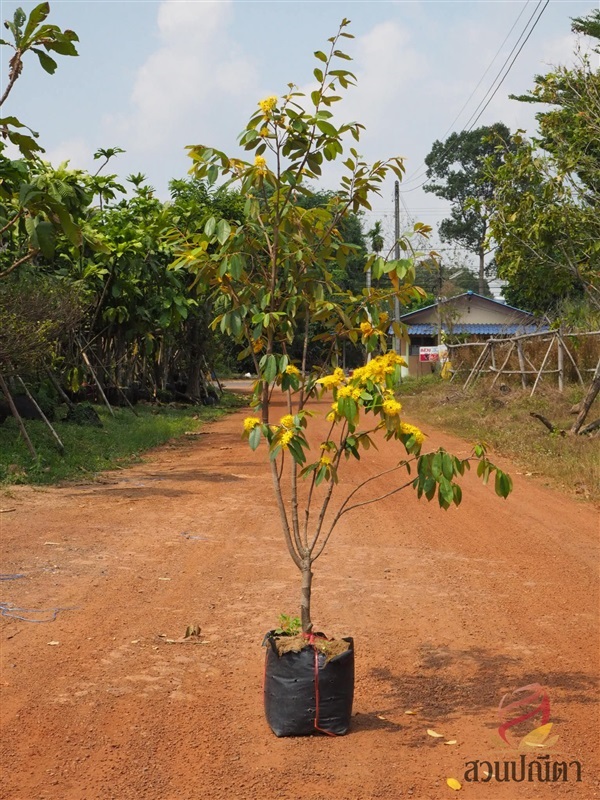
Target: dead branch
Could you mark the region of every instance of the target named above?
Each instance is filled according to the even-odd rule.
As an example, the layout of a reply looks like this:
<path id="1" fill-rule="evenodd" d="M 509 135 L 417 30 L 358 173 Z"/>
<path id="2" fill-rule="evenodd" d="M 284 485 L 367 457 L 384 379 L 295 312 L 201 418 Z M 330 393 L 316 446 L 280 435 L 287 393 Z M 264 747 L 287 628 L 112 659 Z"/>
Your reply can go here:
<path id="1" fill-rule="evenodd" d="M 552 433 L 558 433 L 562 436 L 565 436 L 566 434 L 565 430 L 560 429 L 551 423 L 547 418 L 540 414 L 531 411 L 529 415 L 537 419 Z"/>

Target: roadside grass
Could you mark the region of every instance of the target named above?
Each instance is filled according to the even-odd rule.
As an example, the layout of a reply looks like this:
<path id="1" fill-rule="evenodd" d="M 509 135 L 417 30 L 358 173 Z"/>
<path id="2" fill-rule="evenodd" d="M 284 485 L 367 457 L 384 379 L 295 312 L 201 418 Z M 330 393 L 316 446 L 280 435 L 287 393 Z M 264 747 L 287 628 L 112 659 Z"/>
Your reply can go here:
<path id="1" fill-rule="evenodd" d="M 510 458 L 522 473 L 545 478 L 550 485 L 594 502 L 600 502 L 600 438 L 591 436 L 571 436 L 568 432 L 576 417 L 569 410 L 583 398 L 584 390 L 578 385 L 567 386 L 563 395 L 551 387 L 540 386 L 530 399 L 528 390 L 513 386 L 503 392 L 497 388 L 492 389 L 481 379 L 473 388 L 465 391 L 455 384 L 440 380 L 438 376 L 433 375 L 420 379 L 408 379 L 402 384 L 401 397 L 408 422 L 411 416 L 472 441 L 485 441 L 494 452 Z M 558 428 L 567 431 L 565 436 L 551 432 L 538 420 L 530 416 L 531 412 L 541 414 Z M 588 412 L 587 423 L 600 417 L 600 397 Z"/>
<path id="2" fill-rule="evenodd" d="M 38 454 L 38 461 L 32 459 L 12 417 L 8 418 L 0 428 L 0 484 L 6 486 L 14 484 L 49 484 L 76 479 L 91 478 L 99 471 L 120 468 L 139 462 L 144 452 L 190 431 L 197 431 L 204 424 L 247 404 L 247 399 L 242 396 L 226 392 L 217 406 L 180 407 L 141 405 L 136 406 L 137 417 L 129 408 L 115 408 L 115 418 L 111 416 L 105 407 L 95 406 L 104 427 L 84 426 L 58 421 L 53 424 L 65 447 L 65 454 L 61 455 L 50 432 L 41 421 L 26 421 L 26 428 Z M 65 406 L 58 407 L 57 420 L 65 416 Z"/>

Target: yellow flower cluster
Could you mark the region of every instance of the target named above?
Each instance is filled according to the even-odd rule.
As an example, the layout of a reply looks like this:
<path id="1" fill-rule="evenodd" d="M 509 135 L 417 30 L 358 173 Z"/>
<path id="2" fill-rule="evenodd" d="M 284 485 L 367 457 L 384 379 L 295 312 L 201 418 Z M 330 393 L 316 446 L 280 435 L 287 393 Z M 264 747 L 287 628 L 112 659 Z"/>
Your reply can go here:
<path id="1" fill-rule="evenodd" d="M 331 464 L 331 460 L 328 456 L 324 455 L 322 455 L 319 463 L 322 465 L 329 465 Z"/>
<path id="2" fill-rule="evenodd" d="M 383 410 L 386 415 L 391 416 L 398 416 L 402 408 L 402 404 L 394 399 L 386 399 L 383 403 Z"/>
<path id="3" fill-rule="evenodd" d="M 280 441 L 282 448 L 286 449 L 294 436 L 294 433 L 291 431 L 287 431 L 282 434 Z"/>
<path id="4" fill-rule="evenodd" d="M 286 368 L 285 372 L 290 375 L 299 376 L 300 376 L 300 371 L 296 366 L 289 364 Z"/>
<path id="5" fill-rule="evenodd" d="M 340 385 L 345 378 L 344 371 L 339 367 L 334 370 L 333 374 L 325 376 L 316 382 L 320 384 L 326 389 L 331 389 Z"/>
<path id="6" fill-rule="evenodd" d="M 245 431 L 248 432 L 252 431 L 256 426 L 260 425 L 260 419 L 255 417 L 248 417 L 244 419 L 243 426 Z"/>
<path id="7" fill-rule="evenodd" d="M 270 96 L 258 102 L 259 106 L 265 115 L 269 115 L 277 105 L 277 96 Z"/>
<path id="8" fill-rule="evenodd" d="M 288 414 L 283 416 L 280 420 L 280 424 L 284 427 L 289 429 L 294 427 L 295 423 L 294 422 L 294 415 Z"/>
<path id="9" fill-rule="evenodd" d="M 258 154 L 255 158 L 254 164 L 257 170 L 260 175 L 266 175 L 267 171 L 266 162 L 265 158 L 259 155 Z"/>
<path id="10" fill-rule="evenodd" d="M 422 445 L 425 439 L 425 434 L 418 428 L 408 423 L 403 422 L 400 426 L 400 433 L 404 435 L 414 435 L 416 442 L 420 445 Z"/>
<path id="11" fill-rule="evenodd" d="M 359 401 L 362 390 L 360 386 L 346 385 L 338 389 L 337 396 L 338 398 L 349 397 L 358 402 Z"/>
<path id="12" fill-rule="evenodd" d="M 371 323 L 367 321 L 360 323 L 360 329 L 363 336 L 369 336 L 375 331 Z"/>
<path id="13" fill-rule="evenodd" d="M 269 131 L 267 127 L 265 125 L 264 127 L 260 129 L 259 133 L 260 137 L 265 138 L 269 135 Z"/>
<path id="14" fill-rule="evenodd" d="M 368 379 L 374 383 L 381 384 L 385 383 L 386 375 L 393 373 L 396 365 L 406 366 L 404 359 L 391 350 L 385 354 L 377 357 L 368 362 L 365 366 L 359 368 L 354 371 L 352 379 L 353 383 L 365 383 Z"/>

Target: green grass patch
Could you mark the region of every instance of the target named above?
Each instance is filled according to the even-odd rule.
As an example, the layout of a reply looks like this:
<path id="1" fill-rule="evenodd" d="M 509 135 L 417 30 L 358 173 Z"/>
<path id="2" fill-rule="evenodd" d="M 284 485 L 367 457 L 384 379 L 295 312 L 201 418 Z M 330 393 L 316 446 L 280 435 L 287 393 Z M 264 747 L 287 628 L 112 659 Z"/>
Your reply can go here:
<path id="1" fill-rule="evenodd" d="M 42 421 L 26 421 L 26 428 L 38 454 L 38 461 L 32 459 L 13 418 L 9 417 L 0 428 L 0 483 L 5 485 L 18 484 L 51 484 L 61 481 L 88 478 L 101 471 L 129 465 L 138 462 L 145 451 L 182 435 L 186 432 L 198 430 L 205 422 L 212 421 L 248 403 L 247 398 L 226 392 L 217 406 L 181 407 L 136 405 L 137 417 L 129 408 L 116 408 L 114 419 L 105 407 L 94 406 L 103 424 L 101 428 L 57 421 L 53 424 L 65 447 L 65 454 L 61 455 L 49 430 Z M 57 416 L 60 421 L 65 415 L 65 407 L 59 407 Z"/>
<path id="2" fill-rule="evenodd" d="M 582 399 L 584 391 L 579 385 L 567 387 L 562 395 L 552 387 L 541 387 L 529 398 L 529 391 L 513 386 L 503 392 L 482 380 L 464 392 L 459 384 L 441 381 L 436 375 L 422 379 L 410 379 L 404 382 L 401 393 L 406 418 L 409 422 L 412 414 L 423 423 L 429 422 L 433 425 L 471 441 L 484 441 L 497 453 L 510 458 L 515 464 L 519 472 L 532 474 L 546 479 L 550 485 L 593 501 L 600 501 L 600 465 L 598 437 L 562 435 L 549 432 L 540 421 L 531 416 L 531 412 L 541 414 L 558 428 L 568 431 L 575 420 L 575 415 L 570 413 L 571 407 Z M 600 417 L 600 400 L 598 398 L 588 413 L 587 423 Z"/>

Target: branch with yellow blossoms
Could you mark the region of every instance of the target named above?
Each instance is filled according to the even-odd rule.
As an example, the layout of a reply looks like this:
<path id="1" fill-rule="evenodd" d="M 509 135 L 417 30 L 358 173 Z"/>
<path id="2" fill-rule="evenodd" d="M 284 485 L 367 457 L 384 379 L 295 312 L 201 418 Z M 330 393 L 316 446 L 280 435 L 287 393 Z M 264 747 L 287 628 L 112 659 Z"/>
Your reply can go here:
<path id="1" fill-rule="evenodd" d="M 489 460 L 484 445 L 477 445 L 469 458 L 459 459 L 441 448 L 432 453 L 420 454 L 426 437 L 422 430 L 401 418 L 402 406 L 395 395 L 405 361 L 394 352 L 388 352 L 373 359 L 347 376 L 340 367 L 313 382 L 316 390 L 309 394 L 321 397 L 331 391 L 333 401 L 326 415 L 330 428 L 326 439 L 319 445 L 319 459 L 307 463 L 310 446 L 306 434 L 313 412 L 305 409 L 282 416 L 278 424 L 265 424 L 257 417 L 247 417 L 244 422 L 244 434 L 252 449 L 257 449 L 262 440 L 266 442 L 272 463 L 289 453 L 302 478 L 310 480 L 303 531 L 299 530 L 297 519 L 287 523 L 290 534 L 290 546 L 295 545 L 299 563 L 308 556 L 313 562 L 321 555 L 340 518 L 351 510 L 386 499 L 412 486 L 420 497 L 431 500 L 437 495 L 440 508 L 445 509 L 461 504 L 462 490 L 456 480 L 464 475 L 473 460 L 478 461 L 478 474 L 486 483 L 495 472 L 495 490 L 500 497 L 507 497 L 512 489 L 511 478 Z M 377 446 L 372 436 L 380 431 L 386 440 L 400 441 L 408 458 L 401 459 L 397 466 L 365 479 L 347 495 L 333 516 L 324 535 L 324 525 L 338 476 L 342 458 L 360 460 L 360 451 Z M 403 469 L 411 475 L 412 465 L 416 465 L 416 475 L 401 485 L 373 498 L 349 504 L 358 492 L 372 482 Z M 314 489 L 323 483 L 327 486 L 309 542 L 309 525 Z M 360 422 L 371 415 L 374 423 L 366 430 L 360 430 Z M 301 376 L 291 364 L 285 374 L 299 381 Z M 297 503 L 297 495 L 294 491 L 291 501 L 292 507 Z"/>

